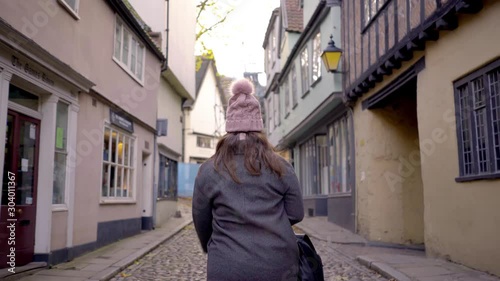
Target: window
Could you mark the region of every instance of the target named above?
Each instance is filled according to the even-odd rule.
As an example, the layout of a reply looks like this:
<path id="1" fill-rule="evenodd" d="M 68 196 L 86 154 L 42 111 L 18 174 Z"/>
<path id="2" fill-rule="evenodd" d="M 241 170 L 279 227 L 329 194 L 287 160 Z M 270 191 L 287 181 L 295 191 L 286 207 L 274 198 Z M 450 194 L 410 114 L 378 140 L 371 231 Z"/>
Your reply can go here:
<path id="1" fill-rule="evenodd" d="M 300 146 L 300 179 L 303 190 L 303 195 L 314 195 L 318 194 L 317 189 L 316 181 L 317 181 L 316 156 L 316 142 L 314 137 L 308 140 Z"/>
<path id="2" fill-rule="evenodd" d="M 177 199 L 177 190 L 178 192 L 177 183 L 177 177 L 178 162 L 169 158 L 165 157 L 166 156 L 160 154 L 159 159 L 159 171 L 158 194 L 158 198 L 170 199 L 175 200 Z"/>
<path id="3" fill-rule="evenodd" d="M 287 75 L 283 83 L 284 100 L 285 106 L 285 111 L 286 117 L 290 111 L 290 99 L 289 82 L 289 78 Z"/>
<path id="4" fill-rule="evenodd" d="M 336 121 L 328 127 L 328 142 L 329 158 L 330 180 L 330 193 L 342 193 L 351 192 L 353 184 L 351 174 L 354 168 L 350 166 L 353 158 L 350 139 L 350 134 L 352 131 L 350 124 L 350 115 L 346 115 Z"/>
<path id="5" fill-rule="evenodd" d="M 127 72 L 131 74 L 140 81 L 144 80 L 143 79 L 143 75 L 144 55 L 145 49 L 143 45 L 127 30 L 121 20 L 120 21 L 117 17 L 116 21 L 115 32 L 115 36 L 114 57 L 119 63 Z"/>
<path id="6" fill-rule="evenodd" d="M 457 115 L 457 135 L 459 146 L 460 176 L 467 180 L 496 177 L 500 177 L 500 60 L 497 61 L 483 68 L 454 83 Z"/>
<path id="7" fill-rule="evenodd" d="M 280 95 L 279 88 L 276 93 L 274 95 L 274 116 L 275 129 L 276 128 L 280 125 L 281 114 L 280 116 Z"/>
<path id="8" fill-rule="evenodd" d="M 321 52 L 322 54 L 321 45 L 321 34 L 318 32 L 315 36 L 313 40 L 313 45 L 312 66 L 312 81 L 313 83 L 317 81 L 321 76 Z"/>
<path id="9" fill-rule="evenodd" d="M 310 83 L 309 82 L 309 58 L 307 45 L 302 52 L 300 56 L 301 68 L 301 75 L 302 93 L 303 95 L 308 92 Z"/>
<path id="10" fill-rule="evenodd" d="M 106 126 L 104 131 L 103 154 L 102 190 L 100 195 L 104 198 L 132 198 L 134 189 L 134 166 L 135 161 L 134 156 L 134 145 L 135 139 L 130 135 L 117 130 L 110 127 Z"/>
<path id="11" fill-rule="evenodd" d="M 297 78 L 295 64 L 292 66 L 291 73 L 292 78 L 291 76 L 292 82 L 291 80 L 292 86 L 292 97 L 293 107 L 295 107 L 297 105 L 298 101 L 298 97 L 297 82 Z"/>
<path id="12" fill-rule="evenodd" d="M 274 94 L 272 93 L 271 93 L 268 98 L 267 103 L 267 108 L 266 112 L 268 119 L 268 133 L 271 134 L 274 128 L 274 123 L 273 119 L 274 115 L 273 110 L 273 106 L 272 99 Z"/>
<path id="13" fill-rule="evenodd" d="M 207 148 L 213 148 L 213 144 L 212 139 L 211 137 L 199 136 L 197 136 L 197 145 L 198 147 Z"/>
<path id="14" fill-rule="evenodd" d="M 66 202 L 65 198 L 66 194 L 66 173 L 67 167 L 66 163 L 67 159 L 67 141 L 68 119 L 68 112 L 69 106 L 64 103 L 59 101 L 57 104 L 56 115 L 56 124 L 55 147 L 54 165 L 53 192 L 53 197 L 52 204 L 65 204 Z"/>
<path id="15" fill-rule="evenodd" d="M 79 0 L 58 0 L 58 1 L 74 18 L 79 19 L 78 14 L 79 4 Z"/>
<path id="16" fill-rule="evenodd" d="M 390 1 L 391 0 L 362 0 L 364 1 L 363 5 L 364 5 L 363 13 L 364 17 L 363 19 L 365 28 L 375 19 L 378 14 L 379 11 L 383 9 L 386 3 Z"/>

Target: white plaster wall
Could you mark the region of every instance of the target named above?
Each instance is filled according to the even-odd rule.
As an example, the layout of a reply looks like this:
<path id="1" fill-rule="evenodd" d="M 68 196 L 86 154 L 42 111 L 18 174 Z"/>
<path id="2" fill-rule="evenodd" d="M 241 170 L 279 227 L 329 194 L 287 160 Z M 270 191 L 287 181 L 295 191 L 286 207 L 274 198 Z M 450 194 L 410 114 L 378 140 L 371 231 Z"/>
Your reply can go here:
<path id="1" fill-rule="evenodd" d="M 181 105 L 182 99 L 172 87 L 162 77 L 160 84 L 160 90 L 158 96 L 158 119 L 168 119 L 168 129 L 166 137 L 157 137 L 157 143 L 166 146 L 179 155 L 182 154 L 182 124 L 181 120 L 182 114 Z"/>

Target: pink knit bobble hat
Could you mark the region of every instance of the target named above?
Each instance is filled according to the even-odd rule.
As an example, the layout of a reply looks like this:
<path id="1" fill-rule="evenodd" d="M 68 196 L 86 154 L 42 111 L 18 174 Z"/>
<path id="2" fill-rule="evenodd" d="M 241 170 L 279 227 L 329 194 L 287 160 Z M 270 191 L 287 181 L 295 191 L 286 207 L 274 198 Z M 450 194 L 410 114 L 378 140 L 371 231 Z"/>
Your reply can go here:
<path id="1" fill-rule="evenodd" d="M 263 130 L 263 122 L 261 114 L 260 105 L 259 101 L 254 97 L 254 86 L 248 79 L 241 79 L 233 82 L 231 89 L 232 95 L 229 100 L 226 115 L 226 132 L 230 133 L 239 132 L 259 132 Z"/>

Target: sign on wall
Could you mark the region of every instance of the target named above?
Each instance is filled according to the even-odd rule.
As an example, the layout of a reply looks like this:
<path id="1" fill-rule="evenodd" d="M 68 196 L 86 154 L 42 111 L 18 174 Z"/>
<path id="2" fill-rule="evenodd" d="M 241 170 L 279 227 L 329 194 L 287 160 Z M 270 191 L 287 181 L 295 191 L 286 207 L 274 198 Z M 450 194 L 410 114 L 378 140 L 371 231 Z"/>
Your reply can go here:
<path id="1" fill-rule="evenodd" d="M 131 133 L 135 132 L 134 131 L 133 126 L 133 121 L 128 117 L 122 113 L 115 111 L 114 110 L 110 108 L 110 120 L 111 124 L 115 125 Z"/>

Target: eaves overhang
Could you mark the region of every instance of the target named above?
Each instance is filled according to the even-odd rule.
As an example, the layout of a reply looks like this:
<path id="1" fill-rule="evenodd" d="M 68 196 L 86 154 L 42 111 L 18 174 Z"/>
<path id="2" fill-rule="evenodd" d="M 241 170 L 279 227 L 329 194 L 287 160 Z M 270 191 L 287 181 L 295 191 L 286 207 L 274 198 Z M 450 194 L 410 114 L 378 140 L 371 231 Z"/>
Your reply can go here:
<path id="1" fill-rule="evenodd" d="M 347 89 L 344 93 L 347 103 L 354 103 L 361 97 L 375 87 L 376 84 L 382 82 L 385 76 L 391 75 L 394 69 L 399 69 L 403 62 L 411 60 L 414 56 L 414 52 L 425 50 L 425 45 L 427 41 L 437 41 L 439 38 L 439 32 L 453 30 L 458 27 L 458 14 L 471 14 L 478 13 L 483 7 L 482 0 L 451 0 L 443 5 L 442 9 L 429 18 L 421 25 L 412 30 L 409 34 L 384 55 Z"/>

